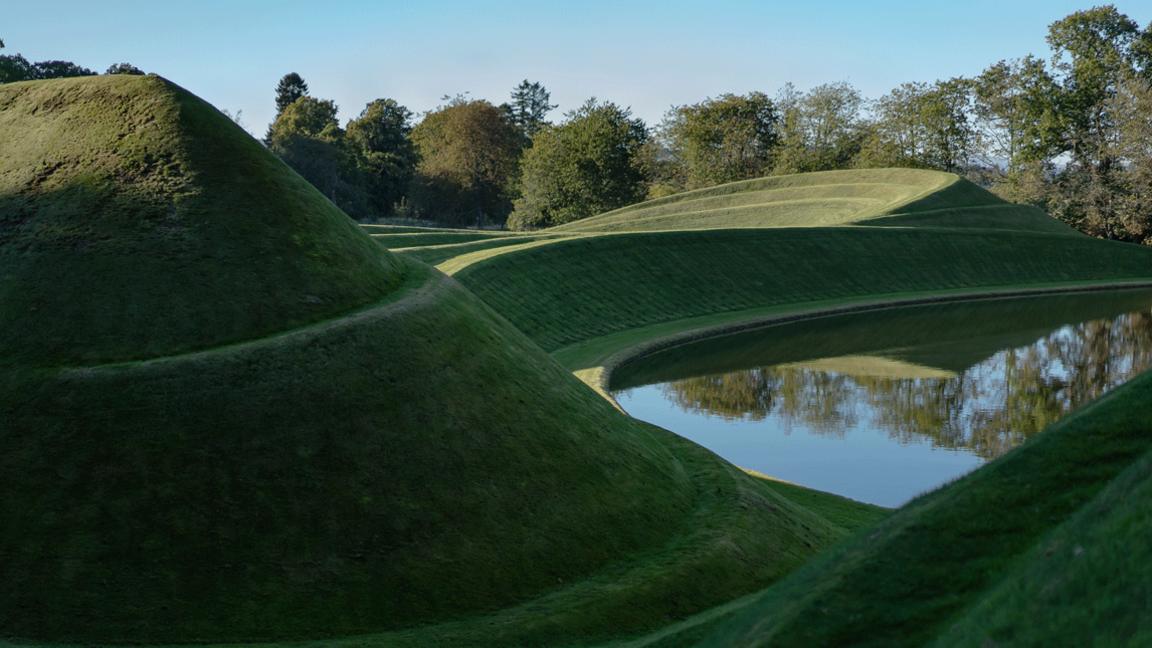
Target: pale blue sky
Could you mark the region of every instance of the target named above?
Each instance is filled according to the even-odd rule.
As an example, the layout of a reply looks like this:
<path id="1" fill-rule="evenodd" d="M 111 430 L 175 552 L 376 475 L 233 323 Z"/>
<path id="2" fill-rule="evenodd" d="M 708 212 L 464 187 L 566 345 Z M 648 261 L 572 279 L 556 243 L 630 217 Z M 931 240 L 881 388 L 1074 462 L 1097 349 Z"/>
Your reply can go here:
<path id="1" fill-rule="evenodd" d="M 788 80 L 803 88 L 831 81 L 849 81 L 873 98 L 902 82 L 974 74 L 997 59 L 1047 53 L 1044 37 L 1048 23 L 1094 2 L 1059 0 L 974 0 L 944 3 L 888 0 L 860 1 L 774 1 L 706 0 L 535 2 L 508 0 L 478 2 L 203 0 L 186 2 L 90 0 L 6 3 L 0 30 L 10 53 L 20 52 L 31 59 L 68 59 L 101 71 L 113 62 L 126 61 L 165 76 L 228 111 L 242 110 L 246 127 L 260 134 L 273 114 L 273 87 L 282 74 L 296 70 L 307 80 L 314 96 L 335 99 L 345 120 L 375 97 L 393 97 L 418 113 L 436 106 L 441 96 L 465 92 L 500 103 L 522 78 L 544 82 L 560 107 L 553 118 L 593 95 L 629 106 L 645 120 L 657 121 L 668 107 L 722 93 L 761 90 L 773 95 Z M 1145 26 L 1152 18 L 1152 0 L 1117 1 L 1118 8 Z"/>

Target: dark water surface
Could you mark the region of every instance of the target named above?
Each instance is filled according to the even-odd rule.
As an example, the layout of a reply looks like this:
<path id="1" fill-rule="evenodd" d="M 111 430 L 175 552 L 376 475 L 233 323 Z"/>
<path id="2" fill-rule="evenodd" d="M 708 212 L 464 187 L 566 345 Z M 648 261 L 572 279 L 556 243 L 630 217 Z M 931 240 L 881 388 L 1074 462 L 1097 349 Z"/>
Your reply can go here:
<path id="1" fill-rule="evenodd" d="M 1152 366 L 1152 290 L 1006 299 L 904 308 L 823 318 L 707 339 L 657 353 L 624 366 L 613 375 L 612 392 L 629 414 L 679 433 L 743 467 L 803 485 L 886 506 L 898 506 L 1007 452 L 1050 424 Z"/>

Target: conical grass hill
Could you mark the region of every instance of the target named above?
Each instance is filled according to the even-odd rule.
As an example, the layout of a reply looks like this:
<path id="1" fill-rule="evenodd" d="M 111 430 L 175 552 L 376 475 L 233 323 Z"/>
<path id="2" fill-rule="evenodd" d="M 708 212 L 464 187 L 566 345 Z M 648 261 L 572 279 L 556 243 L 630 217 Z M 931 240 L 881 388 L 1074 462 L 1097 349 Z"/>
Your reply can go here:
<path id="1" fill-rule="evenodd" d="M 21 333 L 0 340 L 0 356 L 5 364 L 70 365 L 153 357 L 241 341 L 334 316 L 376 302 L 398 286 L 403 271 L 392 256 L 373 249 L 339 210 L 216 110 L 159 77 L 114 77 L 5 85 L 0 94 L 0 295 L 3 299 L 0 328 Z"/>
<path id="2" fill-rule="evenodd" d="M 83 644 L 320 641 L 329 646 L 348 636 L 354 645 L 520 645 L 605 639 L 649 629 L 764 587 L 875 513 L 833 498 L 831 518 L 796 503 L 797 489 L 755 480 L 694 445 L 625 416 L 567 372 L 518 330 L 445 275 L 384 251 L 325 199 L 214 108 L 160 77 L 113 76 L 0 85 L 0 608 L 0 637 L 18 642 Z"/>

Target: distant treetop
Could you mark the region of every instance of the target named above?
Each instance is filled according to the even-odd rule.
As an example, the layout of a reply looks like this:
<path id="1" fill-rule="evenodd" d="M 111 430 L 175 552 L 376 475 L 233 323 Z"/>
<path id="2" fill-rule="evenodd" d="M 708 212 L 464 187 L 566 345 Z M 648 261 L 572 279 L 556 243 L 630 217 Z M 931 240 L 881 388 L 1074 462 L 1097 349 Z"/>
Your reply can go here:
<path id="1" fill-rule="evenodd" d="M 308 85 L 299 74 L 293 72 L 283 76 L 278 83 L 276 90 L 276 106 L 278 115 L 283 112 L 286 108 L 297 100 L 308 95 L 309 91 Z"/>
<path id="2" fill-rule="evenodd" d="M 548 123 L 545 118 L 552 109 L 556 108 L 557 104 L 550 104 L 550 94 L 540 82 L 529 82 L 526 78 L 511 92 L 511 102 L 503 107 L 508 113 L 510 121 L 520 129 L 523 135 L 530 139 L 542 128 Z"/>
<path id="3" fill-rule="evenodd" d="M 106 71 L 105 74 L 110 75 L 120 74 L 137 75 L 143 75 L 146 73 L 139 68 L 127 62 L 112 64 Z"/>

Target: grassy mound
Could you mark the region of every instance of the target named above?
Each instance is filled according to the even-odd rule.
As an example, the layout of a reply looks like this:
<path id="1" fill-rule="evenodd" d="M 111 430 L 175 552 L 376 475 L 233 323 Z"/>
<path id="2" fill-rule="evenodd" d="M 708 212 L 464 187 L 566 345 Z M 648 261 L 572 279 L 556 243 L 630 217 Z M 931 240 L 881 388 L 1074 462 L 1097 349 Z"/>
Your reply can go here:
<path id="1" fill-rule="evenodd" d="M 855 224 L 899 226 L 984 227 L 1033 230 L 1040 228 L 1061 234 L 1071 231 L 1035 208 L 1010 204 L 956 175 L 934 171 L 907 169 L 869 169 L 777 176 L 731 183 L 656 199 L 550 229 L 551 232 L 595 232 L 778 227 L 812 227 Z M 985 218 L 972 218 L 973 212 L 984 214 Z"/>
<path id="2" fill-rule="evenodd" d="M 331 317 L 375 302 L 396 288 L 403 275 L 395 258 L 376 249 L 338 209 L 215 109 L 159 77 L 106 77 L 6 84 L 0 87 L 0 241 L 0 331 L 20 333 L 0 336 L 0 364 L 51 366 L 153 357 L 244 340 Z"/>
<path id="3" fill-rule="evenodd" d="M 803 226 L 823 226 L 848 223 L 882 213 L 943 187 L 956 180 L 955 176 L 938 172 L 901 169 L 884 170 L 839 171 L 779 176 L 736 182 L 656 199 L 557 227 L 553 231 L 638 231 L 743 227 Z"/>
<path id="4" fill-rule="evenodd" d="M 1152 603 L 1152 545 L 1146 541 L 1152 534 L 1152 452 L 1129 467 L 1100 494 L 1032 548 L 1031 552 L 937 640 L 938 645 L 1008 644 L 1013 645 L 1152 645 L 1152 618 L 1146 613 Z M 1047 622 L 1039 624 L 1023 620 L 1043 619 Z"/>
<path id="5" fill-rule="evenodd" d="M 376 632 L 374 643 L 506 645 L 606 638 L 644 630 L 762 587 L 880 513 L 877 509 L 756 480 L 674 435 L 623 416 L 457 283 L 425 266 L 391 255 L 219 113 L 186 92 L 157 77 L 101 77 L 0 87 L 5 156 L 0 190 L 0 338 L 5 346 L 0 372 L 0 522 L 1 527 L 0 636 L 25 640 L 124 643 L 320 640 Z"/>

